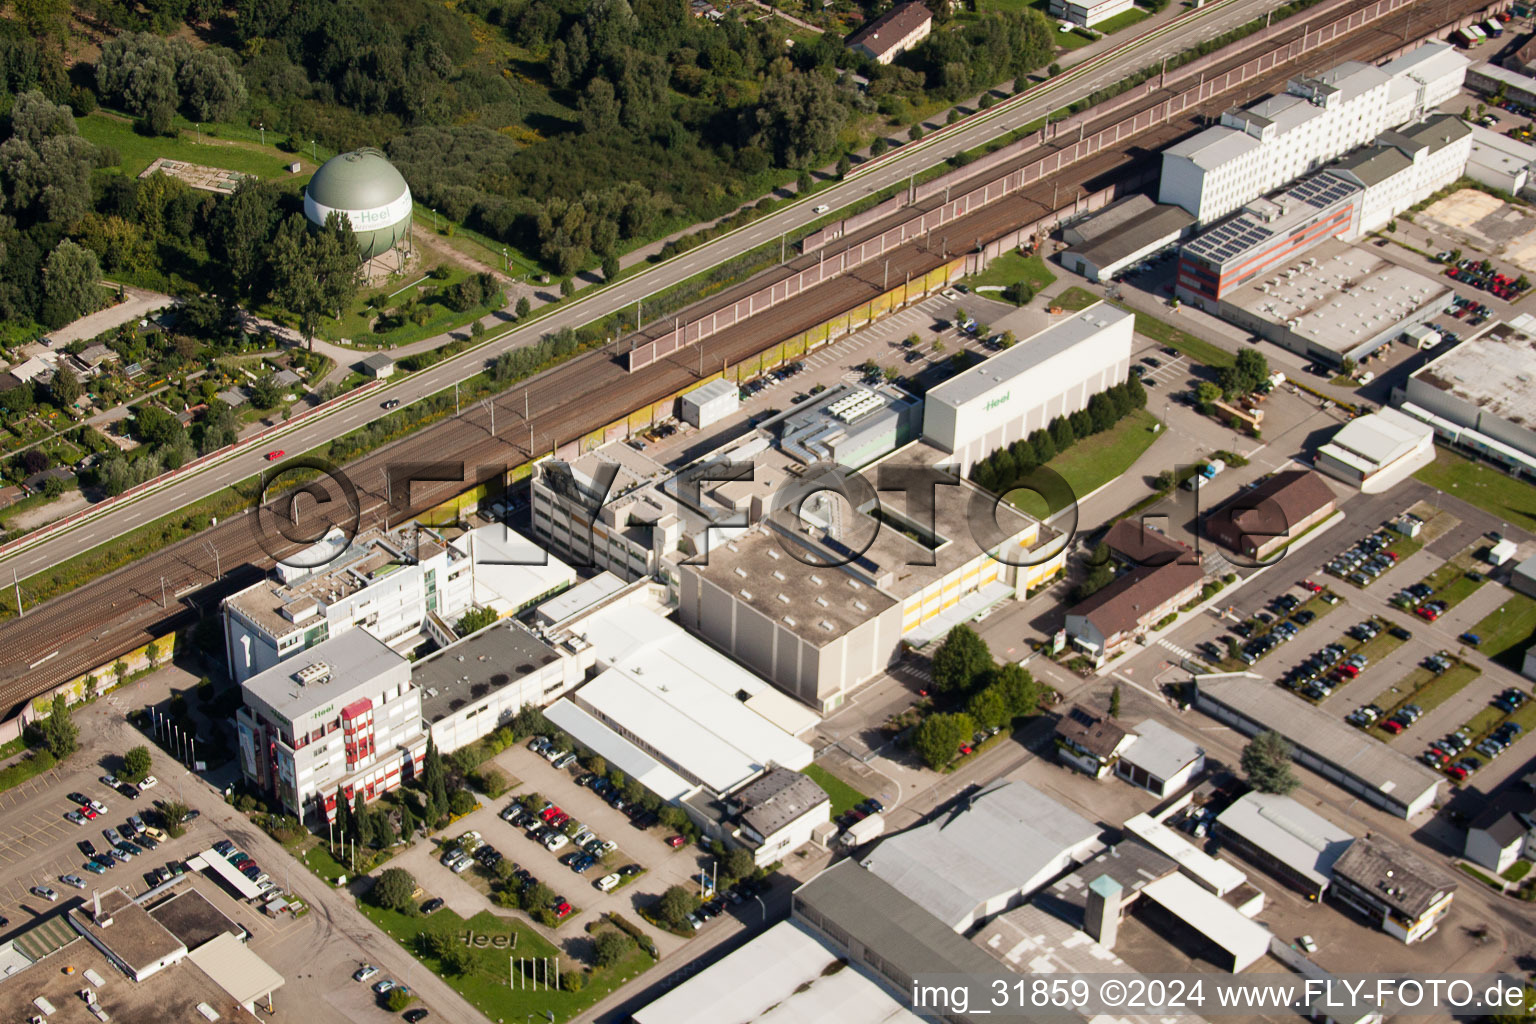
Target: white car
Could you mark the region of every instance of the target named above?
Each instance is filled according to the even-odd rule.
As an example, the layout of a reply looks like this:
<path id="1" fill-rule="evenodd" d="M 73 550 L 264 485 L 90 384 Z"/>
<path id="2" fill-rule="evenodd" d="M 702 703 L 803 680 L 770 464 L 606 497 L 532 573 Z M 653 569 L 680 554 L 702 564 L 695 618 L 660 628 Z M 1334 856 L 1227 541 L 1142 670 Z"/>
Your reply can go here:
<path id="1" fill-rule="evenodd" d="M 819 204 L 813 208 L 813 213 L 818 215 L 827 213 L 830 209 L 829 204 Z"/>
<path id="2" fill-rule="evenodd" d="M 392 979 L 386 979 L 377 983 L 372 987 L 374 992 L 379 995 L 384 995 L 397 986 Z"/>
<path id="3" fill-rule="evenodd" d="M 32 887 L 31 893 L 50 902 L 56 901 L 59 897 L 58 893 L 50 887 L 40 885 Z"/>
<path id="4" fill-rule="evenodd" d="M 114 775 L 104 775 L 98 778 L 102 784 L 110 788 L 116 789 L 118 782 Z"/>
<path id="5" fill-rule="evenodd" d="M 544 839 L 544 844 L 550 852 L 557 852 L 566 846 L 569 842 L 568 838 L 564 835 L 560 833 L 553 833 Z"/>
<path id="6" fill-rule="evenodd" d="M 602 892 L 609 892 L 616 888 L 621 880 L 618 874 L 614 873 L 605 876 L 595 882 L 595 886 Z"/>
<path id="7" fill-rule="evenodd" d="M 105 814 L 108 810 L 107 805 L 99 800 L 92 799 L 88 801 L 90 807 L 99 814 Z"/>
<path id="8" fill-rule="evenodd" d="M 158 784 L 158 780 L 153 774 L 145 777 L 142 781 L 138 783 L 138 789 L 142 792 L 153 788 Z"/>
<path id="9" fill-rule="evenodd" d="M 79 826 L 83 826 L 87 824 L 87 820 L 79 811 L 71 810 L 64 815 L 66 819 Z"/>
<path id="10" fill-rule="evenodd" d="M 614 840 L 605 840 L 602 844 L 602 849 L 605 854 L 614 852 L 617 849 L 618 845 Z"/>
<path id="11" fill-rule="evenodd" d="M 63 883 L 79 889 L 86 889 L 86 882 L 78 876 L 73 874 L 60 875 L 60 879 Z"/>
<path id="12" fill-rule="evenodd" d="M 364 963 L 353 975 L 353 981 L 365 982 L 375 976 L 379 973 L 379 969 L 373 965 Z"/>

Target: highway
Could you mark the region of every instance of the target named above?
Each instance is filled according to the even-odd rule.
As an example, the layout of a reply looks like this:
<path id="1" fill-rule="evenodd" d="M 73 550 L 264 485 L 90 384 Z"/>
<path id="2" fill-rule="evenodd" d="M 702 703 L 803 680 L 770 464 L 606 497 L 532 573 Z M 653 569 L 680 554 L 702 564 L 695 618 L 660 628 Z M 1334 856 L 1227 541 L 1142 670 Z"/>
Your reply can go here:
<path id="1" fill-rule="evenodd" d="M 273 557 L 294 547 L 269 530 L 263 538 L 253 526 L 270 518 L 250 514 L 230 520 L 28 612 L 24 619 L 0 626 L 0 708 L 8 709 L 52 685 L 100 665 L 166 631 L 194 620 L 194 605 L 210 610 L 222 594 L 255 580 Z M 693 352 L 626 375 L 606 349 L 588 353 L 497 396 L 494 437 L 489 414 L 478 406 L 368 456 L 346 469 L 359 494 L 360 516 L 371 525 L 385 514 L 384 466 L 393 463 L 463 458 L 470 476 L 479 466 L 516 464 L 588 432 L 617 415 L 675 392 L 697 378 Z M 449 387 L 497 351 L 550 328 L 587 320 L 606 311 L 599 303 L 622 291 L 623 284 L 501 339 L 494 345 L 419 373 L 267 443 L 70 532 L 60 541 L 49 541 L 12 560 L 14 565 L 54 550 L 40 565 L 109 540 L 132 526 L 264 468 L 263 451 L 273 447 L 299 452 L 378 416 L 381 393 L 407 401 Z M 828 309 L 847 309 L 880 287 L 853 274 L 815 289 L 705 343 L 707 363 L 734 362 L 828 317 Z M 1041 212 L 1050 200 L 1048 183 L 1044 198 L 1023 192 L 954 222 L 960 237 L 992 238 Z M 393 488 L 392 522 L 463 491 L 464 479 Z M 1348 56 L 1367 57 L 1391 49 L 1391 38 L 1364 30 L 1307 57 L 1328 64 Z M 891 255 L 892 271 L 920 273 L 945 260 L 915 243 Z M 1073 168 L 1072 183 L 1134 159 L 1132 154 L 1103 153 Z M 302 536 L 318 537 L 325 511 L 307 504 L 301 511 Z M 1165 125 L 1162 135 L 1188 131 L 1193 122 Z M 1275 69 L 1269 88 L 1295 69 Z M 815 199 L 848 202 L 829 190 Z M 771 223 L 743 228 L 779 232 Z M 1250 83 L 1250 91 L 1266 89 L 1263 79 Z M 866 188 L 863 178 L 840 186 Z M 531 412 L 531 424 L 523 419 L 524 404 Z M 864 231 L 843 241 L 855 245 Z"/>
<path id="2" fill-rule="evenodd" d="M 486 344 L 402 380 L 380 395 L 306 421 L 261 447 L 240 451 L 210 468 L 181 477 L 139 499 L 90 519 L 86 524 L 0 557 L 0 576 L 15 574 L 20 579 L 99 545 L 267 468 L 266 453 L 273 450 L 305 451 L 383 415 L 383 397 L 409 403 L 477 373 L 500 352 L 533 343 L 549 331 L 580 326 L 629 307 L 693 275 L 821 219 L 812 208 L 824 204 L 840 209 L 874 192 L 899 183 L 958 152 L 977 147 L 1185 49 L 1194 41 L 1222 33 L 1257 17 L 1270 6 L 1260 0 L 1219 0 L 1145 33 L 1034 88 L 1018 100 L 1002 104 L 918 142 L 900 147 L 880 159 L 854 169 L 845 181 L 645 271 L 494 338 Z"/>

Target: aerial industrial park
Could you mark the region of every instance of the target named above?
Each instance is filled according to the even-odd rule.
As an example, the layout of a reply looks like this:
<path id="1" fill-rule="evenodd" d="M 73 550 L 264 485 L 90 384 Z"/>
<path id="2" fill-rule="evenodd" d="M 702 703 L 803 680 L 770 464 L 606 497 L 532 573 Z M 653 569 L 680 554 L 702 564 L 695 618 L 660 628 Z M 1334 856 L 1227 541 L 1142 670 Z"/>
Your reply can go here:
<path id="1" fill-rule="evenodd" d="M 610 2 L 331 0 L 279 13 L 242 0 L 228 5 L 31 4 L 0 11 L 0 613 L 0 1022 L 575 1022 L 1248 1021 L 1533 1020 L 1536 998 L 1536 424 L 1536 7 L 1504 0 L 1151 0 L 843 0 Z"/>

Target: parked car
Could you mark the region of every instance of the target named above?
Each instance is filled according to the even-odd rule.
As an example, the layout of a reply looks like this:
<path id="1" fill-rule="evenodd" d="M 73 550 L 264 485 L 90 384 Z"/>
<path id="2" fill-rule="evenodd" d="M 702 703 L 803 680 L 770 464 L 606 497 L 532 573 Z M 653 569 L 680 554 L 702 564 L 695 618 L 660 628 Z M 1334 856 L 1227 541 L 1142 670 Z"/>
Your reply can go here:
<path id="1" fill-rule="evenodd" d="M 422 913 L 429 914 L 443 907 L 446 902 L 441 898 L 434 897 L 423 903 L 420 909 Z"/>
<path id="2" fill-rule="evenodd" d="M 352 980 L 364 983 L 379 973 L 379 969 L 373 965 L 364 963 L 359 969 L 352 974 Z"/>
<path id="3" fill-rule="evenodd" d="M 42 885 L 38 885 L 31 888 L 31 893 L 49 902 L 56 902 L 60 895 L 50 887 Z"/>

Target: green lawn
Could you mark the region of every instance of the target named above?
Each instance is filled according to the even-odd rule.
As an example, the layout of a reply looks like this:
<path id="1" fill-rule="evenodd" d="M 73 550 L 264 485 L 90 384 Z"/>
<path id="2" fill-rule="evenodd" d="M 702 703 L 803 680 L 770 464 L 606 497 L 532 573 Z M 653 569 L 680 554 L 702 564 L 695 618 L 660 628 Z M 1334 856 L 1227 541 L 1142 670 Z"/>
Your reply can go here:
<path id="1" fill-rule="evenodd" d="M 1079 30 L 1075 29 L 1067 32 L 1058 31 L 1053 34 L 1060 49 L 1071 51 L 1089 45 L 1095 41 L 1084 34 Z"/>
<path id="2" fill-rule="evenodd" d="M 1504 872 L 1502 877 L 1508 881 L 1517 883 L 1524 879 L 1531 869 L 1531 862 L 1524 860 L 1519 860 Z"/>
<path id="3" fill-rule="evenodd" d="M 1235 365 L 1235 354 L 1194 336 L 1171 324 L 1138 311 L 1135 315 L 1135 332 L 1164 345 L 1173 347 L 1195 361 L 1213 367 Z"/>
<path id="4" fill-rule="evenodd" d="M 834 818 L 864 801 L 868 797 L 819 766 L 813 764 L 803 769 L 803 773 L 819 785 L 829 795 L 831 802 L 831 813 Z"/>
<path id="5" fill-rule="evenodd" d="M 466 921 L 447 907 L 427 916 L 409 916 L 381 909 L 359 899 L 358 908 L 431 971 L 441 977 L 488 1018 L 512 1021 L 532 1015 L 543 1021 L 545 1012 L 552 1013 L 555 1021 L 570 1020 L 654 963 L 649 956 L 636 948 L 624 962 L 611 969 L 596 969 L 588 976 L 588 983 L 578 994 L 557 990 L 509 989 L 509 957 L 535 959 L 555 957 L 562 952 L 530 926 L 518 920 L 483 911 Z M 491 943 L 501 939 L 506 945 L 469 946 L 472 967 L 465 975 L 443 976 L 442 964 L 423 942 L 424 935 L 444 934 L 459 942 L 466 933 L 488 936 Z M 562 958 L 562 971 L 577 969 L 568 958 Z"/>
<path id="6" fill-rule="evenodd" d="M 1117 32 L 1140 22 L 1150 17 L 1150 13 L 1138 7 L 1134 7 L 1130 9 L 1096 24 L 1092 26 L 1094 30 L 1106 35 Z"/>
<path id="7" fill-rule="evenodd" d="M 967 279 L 965 283 L 974 291 L 986 286 L 1007 286 L 1022 280 L 1027 282 L 1038 292 L 1054 283 L 1058 279 L 1040 255 L 1024 256 L 1015 251 L 1010 251 L 994 260 L 983 273 Z M 987 297 L 1001 299 L 1000 292 L 983 292 Z"/>
<path id="8" fill-rule="evenodd" d="M 1417 479 L 1519 525 L 1526 530 L 1536 531 L 1536 486 L 1514 478 L 1499 470 L 1438 447 L 1435 462 L 1414 474 Z"/>
<path id="9" fill-rule="evenodd" d="M 1486 577 L 1475 581 L 1470 579 L 1465 575 L 1461 575 L 1435 594 L 1436 598 L 1443 600 L 1452 607 L 1468 597 L 1483 585 L 1486 581 Z"/>
<path id="10" fill-rule="evenodd" d="M 1047 466 L 1065 479 L 1079 500 L 1114 478 L 1123 474 L 1162 433 L 1160 422 L 1149 411 L 1134 410 L 1109 430 L 1078 441 L 1064 453 L 1051 460 Z M 1041 518 L 1049 514 L 1044 497 L 1032 492 L 1019 491 L 1008 499 L 1026 514 Z"/>
<path id="11" fill-rule="evenodd" d="M 455 265 L 447 264 L 449 275 L 443 279 L 418 281 L 411 286 L 419 296 L 419 305 L 429 313 L 425 323 L 419 325 L 408 320 L 403 325 L 383 333 L 375 333 L 371 327 L 376 311 L 364 305 L 372 292 L 360 293 L 351 310 L 339 321 L 327 319 L 323 321 L 320 334 L 332 340 L 348 341 L 362 348 L 373 346 L 386 349 L 410 344 L 460 327 L 489 312 L 491 307 L 479 307 L 460 313 L 451 309 L 441 297 L 446 290 L 469 276 L 469 272 Z M 390 300 L 388 309 L 411 298 L 411 291 L 407 289 Z"/>
<path id="12" fill-rule="evenodd" d="M 1416 668 L 1414 673 L 1422 673 L 1424 677 L 1412 691 L 1400 687 L 1395 706 L 1377 702 L 1389 714 L 1406 703 L 1417 704 L 1427 713 L 1457 694 L 1464 687 L 1480 675 L 1480 670 L 1468 663 L 1453 664 L 1451 668 L 1437 676 L 1425 669 Z M 1384 733 L 1378 733 L 1384 738 L 1390 738 Z"/>
<path id="13" fill-rule="evenodd" d="M 1506 602 L 1475 625 L 1470 631 L 1483 638 L 1478 651 L 1518 672 L 1520 664 L 1507 664 L 1502 656 L 1508 653 L 1512 662 L 1519 662 L 1536 633 L 1536 599 L 1514 593 Z"/>
<path id="14" fill-rule="evenodd" d="M 1481 871 L 1467 863 L 1462 862 L 1457 865 L 1465 874 L 1486 884 L 1495 889 L 1502 890 L 1502 884 Z"/>
<path id="15" fill-rule="evenodd" d="M 1100 297 L 1080 287 L 1074 285 L 1062 292 L 1054 301 L 1053 305 L 1069 311 L 1078 311 L 1086 308 L 1097 302 L 1102 301 Z"/>
<path id="16" fill-rule="evenodd" d="M 77 120 L 80 134 L 97 145 L 110 147 L 119 153 L 122 161 L 116 166 L 127 176 L 136 177 L 156 159 L 161 157 L 300 183 L 308 179 L 308 172 L 290 176 L 285 166 L 302 157 L 283 153 L 271 145 L 263 149 L 259 143 L 222 140 L 204 135 L 200 144 L 191 133 L 174 137 L 146 137 L 135 132 L 131 122 L 101 111 L 97 111 Z M 302 161 L 308 168 L 312 164 L 306 159 Z M 268 133 L 275 141 L 278 134 Z"/>

